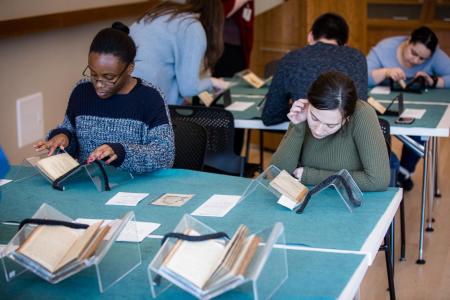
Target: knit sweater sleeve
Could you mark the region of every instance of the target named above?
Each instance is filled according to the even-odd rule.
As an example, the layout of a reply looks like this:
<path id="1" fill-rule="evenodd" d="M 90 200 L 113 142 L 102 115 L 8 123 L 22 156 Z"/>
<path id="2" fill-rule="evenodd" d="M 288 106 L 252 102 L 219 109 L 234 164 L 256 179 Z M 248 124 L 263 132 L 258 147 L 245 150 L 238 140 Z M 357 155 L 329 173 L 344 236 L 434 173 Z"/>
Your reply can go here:
<path id="1" fill-rule="evenodd" d="M 179 91 L 182 96 L 194 96 L 203 91 L 212 89 L 212 83 L 210 78 L 199 79 L 199 77 L 206 49 L 206 35 L 204 29 L 199 21 L 193 21 L 189 18 L 180 21 L 180 27 L 177 33 L 177 41 L 174 66 L 175 64 L 175 73 L 179 87 Z"/>
<path id="2" fill-rule="evenodd" d="M 136 143 L 127 143 L 126 141 L 119 143 L 109 143 L 108 145 L 112 147 L 116 155 L 118 155 L 118 159 L 111 164 L 135 173 L 142 173 L 149 172 L 164 168 L 171 168 L 173 164 L 175 155 L 174 138 L 172 127 L 170 123 L 167 106 L 159 93 L 155 92 L 159 97 L 150 99 L 144 99 L 145 115 L 151 115 L 155 116 L 151 120 L 147 120 L 142 136 L 142 142 L 138 144 Z M 157 114 L 151 112 L 151 110 L 157 111 Z"/>
<path id="3" fill-rule="evenodd" d="M 295 125 L 291 123 L 287 131 L 280 144 L 276 151 L 272 157 L 270 164 L 277 166 L 280 170 L 285 170 L 290 173 L 291 173 L 297 168 L 302 147 L 304 139 L 306 127 L 306 122 L 302 122 L 302 123 Z"/>
<path id="4" fill-rule="evenodd" d="M 351 175 L 359 187 L 363 191 L 380 191 L 384 190 L 388 187 L 390 176 L 390 170 L 389 161 L 386 144 L 375 112 L 367 104 L 363 104 L 363 109 L 357 110 L 352 117 L 354 123 L 352 129 L 352 137 L 356 145 L 359 154 L 359 158 L 362 164 L 363 171 L 350 171 Z M 327 177 L 337 172 L 335 171 L 314 169 L 316 168 L 305 167 L 301 179 L 302 183 L 307 184 L 315 185 L 319 183 Z"/>
<path id="5" fill-rule="evenodd" d="M 172 127 L 168 124 L 164 124 L 151 129 L 147 128 L 145 132 L 143 144 L 118 143 L 114 144 L 109 144 L 118 156 L 117 162 L 114 162 L 111 164 L 135 173 L 143 173 L 165 168 L 171 168 L 174 161 L 174 143 Z"/>
<path id="6" fill-rule="evenodd" d="M 268 126 L 280 123 L 287 121 L 287 114 L 289 111 L 289 97 L 287 94 L 285 87 L 287 66 L 286 59 L 283 59 L 279 64 L 276 72 L 271 83 L 269 91 L 266 96 L 267 98 L 264 105 L 262 115 L 262 121 L 264 125 Z"/>

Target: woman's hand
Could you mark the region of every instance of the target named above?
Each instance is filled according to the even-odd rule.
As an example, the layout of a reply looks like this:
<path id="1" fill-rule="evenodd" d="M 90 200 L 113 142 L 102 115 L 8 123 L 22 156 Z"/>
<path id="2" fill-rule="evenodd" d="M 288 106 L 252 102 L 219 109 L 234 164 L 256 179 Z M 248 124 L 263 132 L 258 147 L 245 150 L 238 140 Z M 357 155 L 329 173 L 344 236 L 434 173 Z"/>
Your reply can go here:
<path id="1" fill-rule="evenodd" d="M 426 81 L 426 85 L 431 87 L 432 85 L 433 87 L 434 82 L 430 75 L 425 72 L 421 71 L 420 71 L 416 73 L 414 77 L 415 78 L 419 77 L 423 77 Z"/>
<path id="2" fill-rule="evenodd" d="M 117 159 L 118 157 L 115 153 L 113 149 L 108 145 L 104 144 L 96 148 L 89 156 L 87 160 L 87 164 L 91 163 L 96 160 L 101 160 L 106 157 L 110 158 L 104 163 L 108 164 Z"/>
<path id="3" fill-rule="evenodd" d="M 401 68 L 385 68 L 385 74 L 386 78 L 390 78 L 394 80 L 395 81 L 404 80 L 406 79 L 406 75 L 404 72 Z"/>
<path id="4" fill-rule="evenodd" d="M 50 156 L 54 153 L 57 148 L 60 148 L 61 150 L 65 150 L 63 149 L 68 146 L 69 142 L 69 141 L 68 137 L 64 134 L 61 133 L 54 136 L 54 137 L 47 141 L 42 140 L 38 142 L 39 143 L 33 145 L 36 151 L 40 152 L 41 151 L 48 150 L 48 156 Z"/>
<path id="5" fill-rule="evenodd" d="M 307 113 L 309 102 L 307 99 L 299 99 L 294 102 L 287 116 L 292 123 L 294 124 L 298 124 L 303 122 L 306 121 L 307 117 Z"/>
<path id="6" fill-rule="evenodd" d="M 212 77 L 210 78 L 214 89 L 222 91 L 221 90 L 229 89 L 230 83 L 226 81 L 221 78 L 218 78 Z"/>
<path id="7" fill-rule="evenodd" d="M 293 171 L 293 175 L 299 180 L 301 180 L 302 175 L 304 171 L 304 168 L 302 167 L 300 167 L 298 168 Z"/>

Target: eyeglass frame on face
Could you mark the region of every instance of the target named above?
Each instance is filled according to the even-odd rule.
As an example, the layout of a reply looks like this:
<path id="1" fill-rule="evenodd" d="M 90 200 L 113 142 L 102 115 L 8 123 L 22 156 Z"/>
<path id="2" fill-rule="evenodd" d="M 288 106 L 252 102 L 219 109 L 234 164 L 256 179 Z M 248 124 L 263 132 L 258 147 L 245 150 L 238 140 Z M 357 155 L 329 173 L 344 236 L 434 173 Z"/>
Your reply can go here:
<path id="1" fill-rule="evenodd" d="M 112 87 L 119 81 L 122 76 L 126 71 L 127 70 L 130 63 L 128 63 L 120 74 L 116 75 L 117 77 L 116 81 L 98 79 L 94 78 L 92 75 L 87 75 L 86 73 L 89 68 L 90 73 L 92 70 L 88 64 L 82 73 L 82 76 L 88 78 L 95 83 L 99 82 L 103 84 L 102 85 L 110 87 Z"/>

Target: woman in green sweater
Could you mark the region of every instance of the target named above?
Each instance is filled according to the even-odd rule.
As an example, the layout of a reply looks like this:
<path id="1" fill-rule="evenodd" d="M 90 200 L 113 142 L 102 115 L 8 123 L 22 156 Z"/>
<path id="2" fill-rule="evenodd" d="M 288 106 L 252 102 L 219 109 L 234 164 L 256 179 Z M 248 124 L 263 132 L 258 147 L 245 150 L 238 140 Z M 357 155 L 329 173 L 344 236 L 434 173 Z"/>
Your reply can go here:
<path id="1" fill-rule="evenodd" d="M 336 71 L 332 71 L 321 74 L 311 86 L 308 95 L 308 99 L 300 99 L 295 101 L 288 115 L 291 123 L 280 145 L 272 158 L 272 164 L 293 174 L 304 184 L 311 185 L 316 185 L 329 176 L 342 169 L 347 169 L 362 191 L 378 191 L 385 190 L 388 186 L 390 174 L 389 159 L 385 142 L 375 111 L 365 102 L 358 100 L 355 87 L 351 79 L 344 74 Z"/>

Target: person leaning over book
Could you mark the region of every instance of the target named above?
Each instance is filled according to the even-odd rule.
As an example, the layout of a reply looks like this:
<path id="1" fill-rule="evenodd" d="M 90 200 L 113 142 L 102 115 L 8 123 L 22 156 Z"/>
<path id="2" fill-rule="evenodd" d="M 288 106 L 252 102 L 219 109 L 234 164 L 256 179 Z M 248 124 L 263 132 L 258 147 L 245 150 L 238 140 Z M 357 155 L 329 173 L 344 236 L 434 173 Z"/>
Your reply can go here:
<path id="1" fill-rule="evenodd" d="M 387 83 L 386 79 L 392 78 L 395 81 L 421 76 L 425 78 L 427 87 L 450 88 L 450 59 L 448 55 L 438 47 L 438 39 L 434 32 L 428 27 L 423 26 L 414 30 L 409 37 L 403 36 L 390 37 L 382 40 L 374 47 L 371 50 L 367 57 L 369 86 L 373 86 L 382 83 Z"/>
<path id="2" fill-rule="evenodd" d="M 332 13 L 325 13 L 317 18 L 314 22 L 308 37 L 308 45 L 300 49 L 294 50 L 282 58 L 277 67 L 277 70 L 273 78 L 262 113 L 262 120 L 264 124 L 268 126 L 288 121 L 286 116 L 290 108 L 291 102 L 306 97 L 308 91 L 311 84 L 321 73 L 333 70 L 339 71 L 344 73 L 351 77 L 355 84 L 358 98 L 365 101 L 367 97 L 368 82 L 367 77 L 367 65 L 365 57 L 359 50 L 346 46 L 349 35 L 349 29 L 347 23 L 343 17 Z"/>
<path id="3" fill-rule="evenodd" d="M 212 91 L 213 87 L 219 90 L 225 89 L 229 84 L 222 79 L 207 76 L 208 70 L 211 70 L 223 51 L 223 42 L 222 31 L 224 19 L 222 5 L 220 0 L 188 0 L 183 4 L 165 1 L 155 6 L 149 10 L 130 27 L 132 37 L 138 47 L 136 63 L 134 74 L 160 87 L 164 93 L 169 104 L 182 104 L 185 97 L 195 96 L 204 91 Z"/>
<path id="4" fill-rule="evenodd" d="M 425 78 L 426 86 L 433 88 L 450 88 L 450 59 L 448 55 L 438 47 L 438 39 L 434 32 L 427 27 L 423 26 L 414 30 L 409 37 L 403 36 L 390 37 L 381 41 L 374 47 L 371 50 L 367 57 L 369 84 L 371 86 L 378 84 L 388 84 L 387 78 L 395 81 L 406 80 L 409 78 L 421 77 Z M 413 183 L 411 179 L 412 174 L 420 157 L 407 147 L 403 146 L 402 150 L 400 166 L 398 177 L 398 182 L 407 192 L 413 188 Z M 419 136 L 411 137 L 418 143 L 425 144 Z"/>
<path id="5" fill-rule="evenodd" d="M 366 102 L 358 100 L 354 83 L 349 77 L 342 73 L 335 71 L 331 71 L 322 74 L 314 81 L 309 90 L 307 98 L 295 101 L 288 115 L 291 122 L 287 132 L 272 158 L 271 164 L 292 173 L 305 185 L 316 185 L 331 175 L 342 169 L 347 169 L 362 191 L 379 191 L 384 190 L 388 187 L 390 176 L 390 169 L 387 148 L 376 114 L 372 107 Z"/>
<path id="6" fill-rule="evenodd" d="M 163 168 L 170 168 L 174 160 L 174 138 L 166 103 L 158 89 L 143 80 L 131 76 L 134 66 L 134 61 L 136 50 L 134 42 L 128 35 L 128 28 L 120 22 L 115 22 L 112 27 L 101 30 L 94 38 L 90 47 L 88 58 L 88 64 L 83 73 L 85 79 L 80 80 L 72 92 L 69 101 L 64 120 L 56 129 L 51 130 L 46 141 L 40 141 L 34 146 L 37 151 L 49 149 L 49 156 L 59 147 L 64 149 L 82 162 L 86 161 L 89 163 L 95 160 L 106 160 L 106 163 L 136 173 L 148 172 Z"/>

